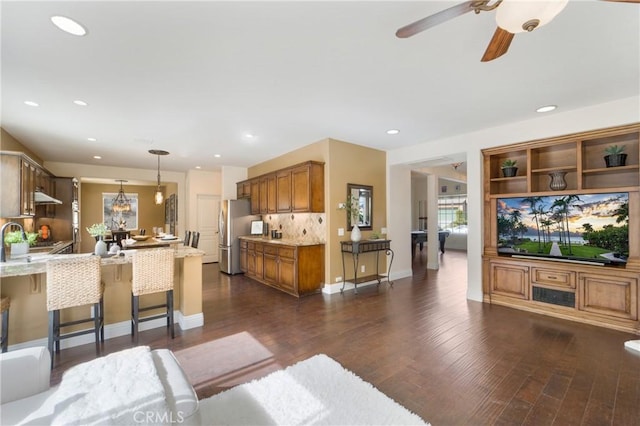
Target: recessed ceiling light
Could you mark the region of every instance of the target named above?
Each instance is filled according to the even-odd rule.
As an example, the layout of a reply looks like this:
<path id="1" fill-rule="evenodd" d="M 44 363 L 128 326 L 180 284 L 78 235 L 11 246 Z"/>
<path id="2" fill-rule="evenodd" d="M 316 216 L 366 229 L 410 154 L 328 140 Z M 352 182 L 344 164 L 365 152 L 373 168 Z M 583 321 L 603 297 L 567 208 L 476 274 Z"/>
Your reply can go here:
<path id="1" fill-rule="evenodd" d="M 80 100 L 75 100 L 72 102 L 76 105 L 81 106 L 88 106 L 88 103 L 84 101 Z"/>
<path id="2" fill-rule="evenodd" d="M 84 36 L 87 32 L 85 28 L 81 25 L 75 21 L 67 17 L 61 16 L 52 16 L 51 19 L 52 23 L 57 26 L 61 30 L 73 35 L 80 36 Z"/>
<path id="3" fill-rule="evenodd" d="M 541 113 L 552 111 L 556 109 L 558 107 L 555 105 L 546 105 L 548 106 L 543 106 L 536 109 L 536 112 Z"/>
<path id="4" fill-rule="evenodd" d="M 250 133 L 246 133 L 245 132 L 244 137 L 248 139 L 252 139 L 256 136 Z"/>
<path id="5" fill-rule="evenodd" d="M 94 159 L 99 159 L 97 160 L 102 159 L 102 157 L 97 155 L 93 156 Z"/>
<path id="6" fill-rule="evenodd" d="M 201 169 L 201 166 L 195 166 L 195 169 Z"/>
<path id="7" fill-rule="evenodd" d="M 395 135 L 399 133 L 400 131 L 397 129 L 390 129 L 385 132 L 390 135 Z"/>
<path id="8" fill-rule="evenodd" d="M 214 154 L 215 159 L 216 158 L 220 158 L 222 156 L 219 154 Z"/>
<path id="9" fill-rule="evenodd" d="M 27 106 L 37 107 L 40 105 L 36 102 L 27 100 L 28 101 L 24 101 L 24 104 L 29 105 Z"/>
<path id="10" fill-rule="evenodd" d="M 96 142 L 97 140 L 97 139 L 92 137 L 88 137 L 87 140 L 91 142 Z"/>

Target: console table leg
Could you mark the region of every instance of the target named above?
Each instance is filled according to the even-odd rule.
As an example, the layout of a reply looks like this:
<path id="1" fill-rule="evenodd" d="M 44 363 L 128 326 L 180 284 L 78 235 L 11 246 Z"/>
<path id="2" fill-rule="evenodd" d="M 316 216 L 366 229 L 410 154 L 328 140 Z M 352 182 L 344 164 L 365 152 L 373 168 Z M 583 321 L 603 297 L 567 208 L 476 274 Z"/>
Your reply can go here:
<path id="1" fill-rule="evenodd" d="M 343 293 L 345 286 L 346 282 L 345 265 L 344 252 L 342 252 L 342 267 L 343 271 L 342 280 L 342 288 L 340 289 L 340 293 Z"/>
<path id="2" fill-rule="evenodd" d="M 390 281 L 391 269 L 393 262 L 394 257 L 394 253 L 392 249 L 387 249 L 386 251 L 386 255 L 390 255 L 391 257 L 387 274 L 387 281 L 391 287 L 392 285 L 393 287 L 393 283 L 394 282 Z"/>

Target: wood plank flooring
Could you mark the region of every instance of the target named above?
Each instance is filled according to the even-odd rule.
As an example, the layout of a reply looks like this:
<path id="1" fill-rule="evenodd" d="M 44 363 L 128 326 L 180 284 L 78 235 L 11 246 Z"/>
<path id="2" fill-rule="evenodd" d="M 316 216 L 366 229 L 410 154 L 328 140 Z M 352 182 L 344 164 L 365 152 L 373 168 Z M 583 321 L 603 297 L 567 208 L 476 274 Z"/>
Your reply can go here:
<path id="1" fill-rule="evenodd" d="M 426 270 L 426 251 L 415 253 L 413 277 L 397 280 L 392 288 L 387 285 L 361 287 L 358 294 L 315 295 L 298 299 L 245 278 L 241 275 L 230 277 L 219 272 L 216 264 L 203 265 L 205 327 L 181 332 L 178 327 L 175 340 L 168 339 L 165 328 L 140 333 L 140 344 L 173 349 L 183 365 L 202 399 L 235 385 L 290 365 L 319 353 L 327 354 L 396 401 L 434 425 L 640 425 L 640 355 L 624 349 L 624 341 L 639 337 L 619 332 L 466 300 L 466 253 L 448 250 L 443 256 L 440 271 Z M 52 383 L 57 383 L 65 370 L 78 363 L 95 357 L 94 344 L 62 350 L 52 375 Z M 125 336 L 106 341 L 103 350 L 105 354 L 132 346 L 131 339 Z"/>

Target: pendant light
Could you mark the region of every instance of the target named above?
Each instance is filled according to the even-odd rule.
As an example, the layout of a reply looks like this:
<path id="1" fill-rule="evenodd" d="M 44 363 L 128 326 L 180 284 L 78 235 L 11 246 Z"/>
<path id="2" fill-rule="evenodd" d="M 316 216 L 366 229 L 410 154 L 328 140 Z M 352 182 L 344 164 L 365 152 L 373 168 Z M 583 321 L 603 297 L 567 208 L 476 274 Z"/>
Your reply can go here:
<path id="1" fill-rule="evenodd" d="M 160 183 L 161 183 L 160 176 L 160 156 L 164 156 L 169 154 L 169 152 L 162 150 L 157 150 L 149 150 L 148 152 L 154 155 L 158 155 L 157 181 L 157 187 L 154 199 L 157 206 L 163 203 L 164 199 L 163 192 L 162 194 Z"/>
<path id="2" fill-rule="evenodd" d="M 117 213 L 130 212 L 131 210 L 131 202 L 126 196 L 123 189 L 123 182 L 127 182 L 127 180 L 115 180 L 120 183 L 120 189 L 116 197 L 112 201 L 112 211 Z"/>

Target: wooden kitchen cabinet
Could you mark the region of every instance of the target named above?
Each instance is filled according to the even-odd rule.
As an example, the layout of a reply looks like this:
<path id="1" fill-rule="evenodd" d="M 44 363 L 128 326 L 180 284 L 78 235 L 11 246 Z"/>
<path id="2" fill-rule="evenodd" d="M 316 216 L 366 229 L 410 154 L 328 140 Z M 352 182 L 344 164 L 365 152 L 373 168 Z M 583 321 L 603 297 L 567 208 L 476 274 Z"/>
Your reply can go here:
<path id="1" fill-rule="evenodd" d="M 252 179 L 250 182 L 250 200 L 251 214 L 255 215 L 260 214 L 260 183 L 259 179 Z"/>
<path id="2" fill-rule="evenodd" d="M 240 267 L 241 271 L 247 273 L 248 267 L 247 269 L 248 263 L 248 252 L 247 248 L 249 243 L 245 240 L 240 240 Z"/>
<path id="3" fill-rule="evenodd" d="M 34 199 L 34 192 L 38 186 L 43 186 L 44 192 L 47 192 L 46 184 L 50 179 L 50 173 L 48 172 L 24 154 L 16 152 L 2 152 L 0 155 L 0 176 L 2 184 L 2 191 L 0 199 L 0 217 L 6 218 L 29 217 L 34 216 L 36 205 Z"/>
<path id="4" fill-rule="evenodd" d="M 292 212 L 291 193 L 291 170 L 285 170 L 277 173 L 276 177 L 277 181 L 277 212 L 281 213 Z"/>
<path id="5" fill-rule="evenodd" d="M 241 258 L 241 268 L 247 276 L 265 284 L 298 297 L 309 294 L 320 292 L 324 281 L 324 244 L 298 246 L 279 243 L 257 242 L 241 238 L 241 255 L 244 246 L 247 250 L 247 257 L 246 268 L 242 268 L 243 263 Z"/>
<path id="6" fill-rule="evenodd" d="M 259 181 L 260 201 L 259 202 L 260 214 L 276 213 L 276 176 L 272 174 L 271 175 L 267 175 L 260 178 Z"/>
<path id="7" fill-rule="evenodd" d="M 324 212 L 324 162 L 309 161 L 237 183 L 237 198 L 249 198 L 251 202 L 251 214 L 258 214 L 298 212 Z"/>
<path id="8" fill-rule="evenodd" d="M 240 199 L 250 198 L 251 196 L 251 182 L 248 180 L 246 181 L 239 182 L 235 185 L 237 185 L 237 198 Z"/>
<path id="9" fill-rule="evenodd" d="M 291 169 L 291 190 L 292 212 L 324 212 L 324 163 L 309 162 Z"/>

